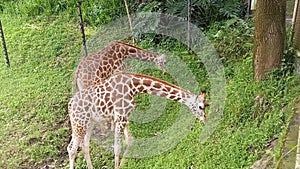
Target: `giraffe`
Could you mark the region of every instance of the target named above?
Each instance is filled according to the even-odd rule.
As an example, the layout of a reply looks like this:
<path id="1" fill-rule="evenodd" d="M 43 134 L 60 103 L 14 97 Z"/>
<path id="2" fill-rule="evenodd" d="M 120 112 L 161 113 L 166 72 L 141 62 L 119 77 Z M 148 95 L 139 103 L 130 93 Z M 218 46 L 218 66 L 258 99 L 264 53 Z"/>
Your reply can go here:
<path id="1" fill-rule="evenodd" d="M 89 152 L 89 142 L 91 134 L 91 131 L 96 124 L 108 121 L 113 121 L 115 126 L 114 129 L 114 144 L 115 168 L 119 168 L 120 155 L 121 151 L 122 136 L 124 133 L 127 148 L 131 141 L 127 125 L 128 125 L 128 120 L 131 110 L 135 107 L 134 98 L 135 95 L 141 93 L 145 93 L 162 97 L 184 104 L 189 107 L 192 112 L 201 122 L 205 123 L 205 107 L 208 106 L 205 99 L 206 92 L 202 90 L 201 94 L 193 94 L 177 86 L 153 77 L 141 74 L 125 72 L 118 72 L 114 74 L 101 84 L 95 85 L 79 91 L 72 97 L 68 104 L 68 110 L 72 131 L 72 138 L 67 148 L 69 155 L 70 165 L 70 169 L 74 169 L 74 162 L 77 155 L 77 150 L 80 145 L 84 153 L 88 168 L 92 169 L 92 165 Z"/>
<path id="2" fill-rule="evenodd" d="M 118 41 L 113 41 L 101 50 L 87 57 L 82 59 L 77 68 L 75 72 L 75 82 L 77 91 L 85 88 L 91 85 L 102 83 L 102 81 L 106 79 L 111 76 L 115 72 L 120 71 L 125 69 L 124 59 L 128 58 L 137 59 L 143 61 L 151 62 L 155 62 L 158 67 L 165 73 L 166 71 L 165 67 L 166 61 L 166 54 L 159 55 L 155 53 L 149 52 L 140 48 L 136 47 L 135 46 Z"/>

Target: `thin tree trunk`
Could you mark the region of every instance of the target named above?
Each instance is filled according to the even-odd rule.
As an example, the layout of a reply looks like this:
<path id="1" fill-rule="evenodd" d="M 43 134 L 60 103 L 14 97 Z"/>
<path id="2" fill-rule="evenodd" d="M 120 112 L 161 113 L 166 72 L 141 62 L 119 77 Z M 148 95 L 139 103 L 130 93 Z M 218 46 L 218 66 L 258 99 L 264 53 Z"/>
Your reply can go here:
<path id="1" fill-rule="evenodd" d="M 247 5 L 248 3 L 247 7 L 246 18 L 248 20 L 250 16 L 251 9 L 251 5 L 252 1 L 251 0 L 247 0 Z"/>
<path id="2" fill-rule="evenodd" d="M 130 27 L 131 33 L 133 33 L 133 29 L 132 22 L 130 15 L 129 9 L 127 3 L 127 2 L 128 1 L 124 0 L 124 2 L 127 14 L 128 18 L 129 25 Z M 135 42 L 134 37 L 132 35 L 132 40 L 134 44 Z"/>
<path id="3" fill-rule="evenodd" d="M 192 13 L 191 9 L 192 5 L 191 4 L 191 0 L 188 0 L 188 28 L 187 41 L 188 45 L 187 43 L 188 47 L 188 52 L 190 55 L 191 51 L 191 25 L 190 27 L 191 19 L 191 11 Z"/>
<path id="4" fill-rule="evenodd" d="M 3 46 L 5 58 L 6 60 L 7 67 L 10 67 L 10 63 L 7 50 L 6 45 L 4 34 L 2 27 L 2 24 L 0 19 L 0 32 Z"/>
<path id="5" fill-rule="evenodd" d="M 295 10 L 294 12 L 295 18 L 293 30 L 293 45 L 297 52 L 297 54 L 299 50 L 300 52 L 300 3 L 297 1 L 295 1 L 296 5 L 295 3 Z"/>
<path id="6" fill-rule="evenodd" d="M 79 26 L 82 34 L 82 38 L 84 50 L 84 54 L 86 58 L 88 55 L 86 44 L 85 34 L 83 21 L 82 16 L 81 8 L 81 4 L 79 1 L 77 8 L 78 7 L 79 24 Z"/>
<path id="7" fill-rule="evenodd" d="M 275 68 L 280 67 L 281 60 L 283 53 L 285 41 L 285 22 L 286 0 L 258 0 L 256 6 L 255 29 L 254 56 L 254 68 L 255 80 L 260 80 L 267 76 L 267 74 Z"/>
<path id="8" fill-rule="evenodd" d="M 299 4 L 299 0 L 295 0 L 294 5 L 294 7 L 292 19 L 292 27 L 291 25 L 292 31 L 292 35 L 291 39 L 293 40 L 294 36 L 295 26 L 296 19 L 297 17 L 297 13 L 300 13 L 298 12 Z"/>
<path id="9" fill-rule="evenodd" d="M 295 0 L 295 4 L 293 18 L 293 25 L 292 36 L 293 46 L 295 50 L 297 56 L 299 56 L 295 59 L 297 70 L 297 74 L 300 75 L 300 58 L 299 60 L 300 52 L 300 4 L 299 0 Z"/>

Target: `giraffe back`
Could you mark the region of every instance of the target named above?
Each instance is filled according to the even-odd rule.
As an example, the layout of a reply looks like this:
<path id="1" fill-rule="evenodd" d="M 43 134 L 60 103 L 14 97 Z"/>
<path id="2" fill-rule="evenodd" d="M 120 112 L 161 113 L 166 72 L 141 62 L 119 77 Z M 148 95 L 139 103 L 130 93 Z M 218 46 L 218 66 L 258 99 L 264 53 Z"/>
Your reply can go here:
<path id="1" fill-rule="evenodd" d="M 151 62 L 155 62 L 162 71 L 165 72 L 166 56 L 164 55 L 158 55 L 154 53 L 149 52 L 135 46 L 120 42 L 114 41 L 108 45 L 98 52 L 87 57 L 82 59 L 77 68 L 75 72 L 75 79 L 74 79 L 76 86 L 77 91 L 85 88 L 92 85 L 101 83 L 109 77 L 115 72 L 125 70 L 125 65 L 124 60 L 129 57 L 135 59 Z"/>

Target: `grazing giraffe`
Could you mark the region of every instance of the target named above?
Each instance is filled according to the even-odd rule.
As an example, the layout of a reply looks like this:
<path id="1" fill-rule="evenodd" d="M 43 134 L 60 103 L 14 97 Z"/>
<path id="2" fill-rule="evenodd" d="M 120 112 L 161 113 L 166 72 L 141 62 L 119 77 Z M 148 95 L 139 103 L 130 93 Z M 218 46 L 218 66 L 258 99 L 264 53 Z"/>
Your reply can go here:
<path id="1" fill-rule="evenodd" d="M 166 54 L 159 55 L 125 43 L 117 41 L 113 41 L 108 45 L 101 50 L 87 57 L 82 59 L 77 68 L 75 72 L 75 82 L 77 91 L 85 88 L 91 85 L 103 83 L 102 82 L 106 79 L 111 76 L 114 72 L 121 71 L 125 69 L 125 64 L 124 62 L 126 58 L 136 59 L 141 61 L 154 62 L 165 74 Z"/>
<path id="2" fill-rule="evenodd" d="M 134 95 L 141 93 L 146 93 L 166 98 L 178 102 L 182 103 L 189 107 L 192 112 L 200 121 L 205 122 L 205 108 L 207 105 L 205 99 L 205 91 L 202 91 L 200 95 L 193 94 L 186 90 L 162 80 L 149 76 L 140 74 L 125 72 L 118 72 L 114 74 L 101 84 L 92 86 L 77 92 L 70 101 L 68 105 L 68 109 L 72 131 L 72 139 L 67 149 L 69 154 L 70 164 L 70 169 L 74 169 L 74 163 L 77 152 L 78 146 L 81 146 L 84 153 L 88 168 L 91 169 L 92 165 L 89 152 L 89 142 L 91 134 L 91 131 L 96 124 L 108 121 L 113 121 L 115 125 L 114 138 L 115 168 L 119 168 L 120 164 L 119 165 L 122 139 L 122 134 L 124 133 L 127 146 L 130 144 L 129 132 L 127 126 L 130 113 L 135 106 L 134 101 Z"/>

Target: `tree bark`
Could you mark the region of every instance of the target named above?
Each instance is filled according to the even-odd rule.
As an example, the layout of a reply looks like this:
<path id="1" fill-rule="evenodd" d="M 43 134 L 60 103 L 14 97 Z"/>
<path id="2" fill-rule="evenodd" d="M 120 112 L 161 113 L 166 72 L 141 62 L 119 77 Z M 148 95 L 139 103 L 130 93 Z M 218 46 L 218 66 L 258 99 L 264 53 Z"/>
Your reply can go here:
<path id="1" fill-rule="evenodd" d="M 276 68 L 280 67 L 281 60 L 283 53 L 285 42 L 285 18 L 286 4 L 286 0 L 259 0 L 256 5 L 255 24 L 255 31 L 254 54 L 254 78 L 258 81 L 266 77 L 269 72 Z"/>

